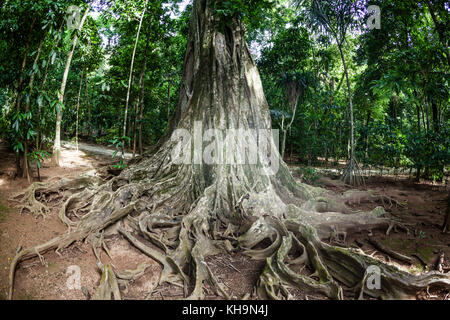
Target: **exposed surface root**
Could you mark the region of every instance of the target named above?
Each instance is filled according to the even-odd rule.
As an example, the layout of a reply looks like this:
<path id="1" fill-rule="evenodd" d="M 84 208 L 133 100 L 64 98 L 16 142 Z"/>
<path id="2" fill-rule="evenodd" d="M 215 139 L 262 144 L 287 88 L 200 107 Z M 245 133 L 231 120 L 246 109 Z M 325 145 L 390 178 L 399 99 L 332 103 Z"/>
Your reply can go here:
<path id="1" fill-rule="evenodd" d="M 111 300 L 111 296 L 113 296 L 115 300 L 121 300 L 121 296 L 116 275 L 112 269 L 111 265 L 105 265 L 102 269 L 102 277 L 98 288 L 95 294 L 92 298 L 94 300 Z"/>
<path id="2" fill-rule="evenodd" d="M 344 193 L 343 198 L 346 204 L 351 205 L 356 204 L 360 204 L 364 202 L 381 202 L 382 206 L 386 209 L 391 209 L 394 205 L 397 207 L 404 207 L 407 203 L 402 203 L 392 198 L 388 197 L 384 195 L 380 195 L 371 190 L 366 191 L 354 190 L 350 190 Z"/>
<path id="3" fill-rule="evenodd" d="M 306 186 L 311 199 L 287 205 L 273 189 L 241 188 L 236 184 L 235 205 L 229 202 L 221 189 L 214 184 L 206 189 L 203 194 L 187 208 L 185 199 L 192 194 L 178 192 L 180 180 L 168 170 L 168 177 L 158 177 L 162 182 L 154 183 L 150 178 L 136 179 L 136 169 L 132 169 L 100 186 L 91 182 L 80 192 L 69 197 L 61 208 L 59 216 L 69 228 L 69 232 L 44 244 L 18 252 L 11 265 L 10 276 L 10 298 L 12 298 L 14 274 L 17 264 L 24 260 L 41 255 L 50 249 L 62 250 L 75 241 L 90 240 L 102 275 L 101 283 L 93 299 L 121 299 L 119 284 L 126 286 L 142 275 L 147 266 L 143 265 L 134 270 L 119 272 L 113 270 L 113 265 L 103 265 L 100 259 L 100 249 L 109 252 L 103 241 L 102 231 L 115 224 L 120 224 L 116 230 L 138 249 L 162 265 L 163 269 L 158 282 L 148 294 L 149 298 L 157 287 L 165 282 L 182 287 L 187 299 L 203 299 L 209 290 L 225 298 L 231 297 L 224 286 L 220 283 L 205 262 L 206 257 L 222 253 L 240 251 L 254 259 L 266 259 L 266 265 L 256 286 L 258 297 L 265 299 L 293 298 L 288 288 L 320 293 L 332 299 L 343 299 L 343 286 L 354 291 L 356 298 L 366 295 L 377 298 L 413 298 L 416 292 L 431 285 L 450 287 L 450 279 L 448 275 L 437 272 L 414 276 L 366 255 L 357 250 L 329 245 L 321 241 L 329 238 L 335 231 L 344 232 L 367 230 L 378 228 L 391 228 L 393 222 L 380 207 L 370 212 L 354 212 L 338 201 L 339 198 L 316 188 Z M 381 289 L 375 290 L 364 287 L 368 266 L 377 266 L 381 272 Z M 72 220 L 68 216 L 75 208 L 89 211 Z M 345 209 L 346 215 L 329 209 Z M 43 187 L 39 186 L 41 195 L 45 192 Z"/>
<path id="4" fill-rule="evenodd" d="M 377 249 L 400 261 L 410 264 L 412 264 L 413 261 L 412 258 L 406 256 L 392 250 L 383 245 L 377 241 L 376 241 L 372 239 L 368 239 L 368 242 L 372 245 Z"/>
<path id="5" fill-rule="evenodd" d="M 58 182 L 42 183 L 44 182 L 33 183 L 26 191 L 12 196 L 10 200 L 20 203 L 19 208 L 19 212 L 22 213 L 28 211 L 37 217 L 41 216 L 44 217 L 51 211 L 50 207 L 45 204 L 48 203 L 63 199 L 66 193 L 75 193 L 86 188 L 93 188 L 102 182 L 99 178 L 90 176 L 82 176 L 76 179 L 62 179 Z"/>
<path id="6" fill-rule="evenodd" d="M 69 229 L 67 233 L 36 247 L 20 251 L 11 263 L 9 297 L 12 298 L 15 267 L 23 260 L 41 255 L 51 249 L 62 250 L 75 241 L 88 240 L 92 245 L 102 277 L 96 299 L 121 298 L 119 286 L 139 275 L 142 270 L 123 275 L 115 270 L 113 263 L 104 265 L 101 260 L 101 249 L 108 251 L 101 232 L 118 232 L 137 248 L 163 266 L 157 286 L 166 283 L 183 288 L 184 298 L 201 299 L 212 291 L 219 296 L 227 298 L 231 295 L 212 272 L 206 262 L 208 257 L 218 254 L 242 251 L 254 259 L 263 259 L 267 264 L 257 284 L 259 298 L 290 298 L 289 288 L 317 291 L 333 299 L 343 299 L 343 288 L 354 288 L 355 297 L 408 298 L 427 286 L 450 286 L 449 275 L 436 272 L 413 276 L 355 250 L 329 245 L 321 241 L 334 235 L 379 228 L 390 229 L 397 224 L 380 206 L 369 212 L 355 212 L 345 203 L 349 199 L 322 189 L 296 183 L 285 164 L 280 158 L 271 132 L 270 110 L 264 96 L 262 82 L 245 40 L 244 29 L 238 19 L 230 18 L 224 23 L 213 13 L 213 0 L 194 0 L 179 103 L 169 124 L 169 133 L 178 128 L 195 138 L 178 143 L 169 136 L 159 142 L 156 153 L 134 160 L 132 165 L 107 182 L 92 178 L 58 182 L 49 186 L 35 185 L 21 198 L 33 213 L 45 211 L 38 205 L 54 193 L 67 199 L 60 209 L 59 216 Z M 369 277 L 367 270 L 372 265 L 380 269 L 381 289 L 365 288 L 364 279 Z M 245 145 L 236 142 L 237 137 L 225 142 L 218 137 L 230 129 L 249 131 Z M 343 177 L 353 185 L 363 183 L 358 166 L 353 159 Z M 211 144 L 197 151 L 195 139 L 209 129 L 214 129 L 217 134 Z M 253 151 L 255 162 L 237 161 L 247 146 L 254 146 L 261 145 Z M 220 161 L 231 157 L 235 161 L 205 163 L 201 153 L 208 149 Z M 149 298 L 156 287 L 147 293 Z M 371 200 L 377 197 L 364 195 Z M 199 122 L 202 128 L 195 130 Z"/>

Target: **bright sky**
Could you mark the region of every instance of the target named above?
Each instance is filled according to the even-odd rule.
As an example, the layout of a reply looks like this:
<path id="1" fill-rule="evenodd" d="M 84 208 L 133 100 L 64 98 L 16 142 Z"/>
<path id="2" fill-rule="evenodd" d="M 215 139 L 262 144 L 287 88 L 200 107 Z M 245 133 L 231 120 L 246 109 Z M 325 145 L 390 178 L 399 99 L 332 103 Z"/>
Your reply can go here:
<path id="1" fill-rule="evenodd" d="M 185 10 L 186 6 L 190 3 L 192 3 L 192 0 L 182 0 L 179 4 L 179 11 L 182 12 Z M 100 15 L 100 12 L 94 11 L 96 12 L 92 11 L 88 14 L 95 19 Z M 178 15 L 175 14 L 175 12 L 171 12 L 171 16 L 172 18 L 176 18 Z M 170 5 L 168 4 L 164 5 L 167 7 Z"/>
<path id="2" fill-rule="evenodd" d="M 179 17 L 181 12 L 183 12 L 188 4 L 192 3 L 192 0 L 183 0 L 178 4 L 179 10 L 179 12 L 175 12 L 175 10 L 171 11 L 170 15 L 172 19 L 175 19 Z M 101 12 L 98 10 L 98 6 L 97 2 L 98 1 L 94 0 L 94 4 L 97 4 L 92 7 L 97 9 L 92 10 L 89 14 L 92 18 L 96 19 L 100 16 Z M 100 35 L 103 41 L 103 46 L 106 46 L 108 43 L 108 38 L 104 35 L 102 34 Z M 164 7 L 168 7 L 172 8 L 171 4 L 166 3 L 165 5 L 164 3 Z"/>
<path id="3" fill-rule="evenodd" d="M 191 4 L 191 0 L 184 0 L 180 3 L 179 8 L 180 6 L 180 11 L 184 11 L 186 7 L 190 2 Z"/>
<path id="4" fill-rule="evenodd" d="M 182 12 L 183 12 L 188 4 L 192 2 L 192 0 L 184 0 L 180 3 L 179 4 L 179 11 Z M 173 19 L 178 17 L 179 16 L 174 13 L 176 12 L 171 12 L 171 18 L 173 18 Z M 168 6 L 170 5 L 165 5 Z"/>

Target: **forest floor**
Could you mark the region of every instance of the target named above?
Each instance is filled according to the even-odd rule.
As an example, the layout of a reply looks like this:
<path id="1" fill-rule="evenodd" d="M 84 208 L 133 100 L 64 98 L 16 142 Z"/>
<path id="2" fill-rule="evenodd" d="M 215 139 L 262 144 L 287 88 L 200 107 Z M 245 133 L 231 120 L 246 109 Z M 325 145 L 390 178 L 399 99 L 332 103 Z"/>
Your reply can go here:
<path id="1" fill-rule="evenodd" d="M 388 211 L 406 223 L 412 224 L 409 234 L 401 230 L 386 236 L 384 230 L 373 230 L 370 238 L 399 253 L 412 257 L 414 264 L 408 265 L 377 250 L 367 242 L 369 236 L 367 232 L 347 235 L 346 240 L 334 245 L 357 246 L 367 253 L 412 272 L 423 272 L 426 264 L 428 270 L 433 270 L 437 259 L 443 251 L 445 257 L 444 270 L 448 272 L 450 265 L 450 235 L 441 233 L 448 192 L 445 186 L 426 182 L 416 183 L 403 176 L 373 176 L 366 179 L 366 186 L 359 189 L 369 189 L 405 204 L 404 206 L 393 205 Z M 5 299 L 7 292 L 9 266 L 19 245 L 26 248 L 45 242 L 65 232 L 66 228 L 58 218 L 58 204 L 46 218 L 35 218 L 29 213 L 19 214 L 14 202 L 8 200 L 12 195 L 25 189 L 30 184 L 24 179 L 14 177 L 15 167 L 15 156 L 0 142 L 0 226 L 0 299 Z M 42 265 L 39 259 L 35 258 L 24 261 L 18 266 L 15 283 L 14 299 L 88 299 L 80 289 L 69 289 L 68 280 L 73 274 L 67 271 L 70 266 L 78 266 L 81 271 L 81 285 L 92 297 L 100 281 L 100 275 L 90 245 L 86 243 L 77 243 L 62 251 L 60 256 L 53 252 L 45 253 L 46 265 Z M 110 261 L 117 270 L 134 269 L 143 262 L 151 264 L 143 276 L 122 290 L 124 299 L 145 299 L 148 293 L 157 280 L 161 269 L 160 265 L 140 252 L 120 235 L 105 236 L 106 243 L 110 250 L 112 261 L 105 254 L 101 256 L 105 263 Z M 207 261 L 212 271 L 223 284 L 233 298 L 240 299 L 245 296 L 251 299 L 254 286 L 264 265 L 264 261 L 255 262 L 240 254 L 209 257 Z M 104 147 L 80 143 L 80 152 L 76 151 L 72 143 L 64 143 L 62 153 L 63 163 L 60 168 L 54 168 L 47 162 L 41 170 L 42 181 L 74 177 L 113 163 L 111 157 L 113 150 Z M 341 194 L 351 188 L 339 182 L 332 168 L 328 171 L 322 170 L 322 175 L 315 180 L 314 184 Z M 164 285 L 159 287 L 150 299 L 172 299 L 183 298 L 183 290 L 170 285 Z M 418 294 L 418 299 L 449 299 L 449 291 L 426 292 Z M 325 299 L 325 297 L 314 293 L 291 290 L 294 299 Z M 381 203 L 347 203 L 353 208 L 359 210 L 371 210 Z M 300 181 L 301 177 L 297 166 L 291 166 L 294 176 Z M 347 298 L 354 298 L 353 294 L 345 293 Z M 218 299 L 212 295 L 208 295 L 206 299 Z"/>

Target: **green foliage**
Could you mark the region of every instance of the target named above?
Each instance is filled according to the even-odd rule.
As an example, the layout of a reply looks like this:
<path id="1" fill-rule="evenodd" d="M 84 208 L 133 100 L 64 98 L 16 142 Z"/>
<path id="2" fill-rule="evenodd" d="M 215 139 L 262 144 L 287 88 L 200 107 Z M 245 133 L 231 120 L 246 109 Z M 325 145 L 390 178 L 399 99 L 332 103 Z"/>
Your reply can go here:
<path id="1" fill-rule="evenodd" d="M 110 140 L 111 145 L 115 147 L 116 150 L 112 153 L 112 158 L 116 158 L 119 153 L 121 153 L 120 159 L 121 157 L 121 159 L 118 163 L 114 165 L 114 168 L 118 169 L 122 169 L 126 168 L 126 165 L 123 159 L 124 159 L 124 152 L 125 144 L 130 142 L 131 138 L 126 136 L 118 137 L 117 136 L 113 138 L 115 139 Z"/>
<path id="2" fill-rule="evenodd" d="M 95 140 L 96 143 L 102 145 L 114 144 L 113 143 L 113 142 L 119 134 L 119 129 L 118 127 L 114 127 L 112 128 L 108 128 L 105 134 L 104 133 L 101 137 L 97 137 Z"/>
<path id="3" fill-rule="evenodd" d="M 41 150 L 37 150 L 33 152 L 28 154 L 30 161 L 35 164 L 38 169 L 42 168 L 43 162 L 47 159 L 51 157 L 50 153 L 46 152 L 48 151 Z"/>
<path id="4" fill-rule="evenodd" d="M 252 27 L 256 27 L 265 20 L 265 12 L 273 8 L 275 4 L 275 0 L 214 0 L 212 4 L 214 9 L 213 14 L 218 17 L 226 26 L 233 20 L 230 18 L 235 18 L 239 19 L 248 25 Z"/>
<path id="5" fill-rule="evenodd" d="M 305 182 L 309 184 L 314 184 L 320 177 L 320 176 L 315 168 L 307 167 L 302 167 L 298 169 L 298 173 L 301 177 L 303 182 Z"/>
<path id="6" fill-rule="evenodd" d="M 424 133 L 410 133 L 407 137 L 407 142 L 405 146 L 405 154 L 411 162 L 411 166 L 417 169 L 422 168 L 427 168 L 427 177 L 435 181 L 441 181 L 444 177 L 444 167 L 450 163 L 450 131 L 447 127 L 443 132 L 439 133 L 434 132 Z"/>
<path id="7" fill-rule="evenodd" d="M 33 129 L 32 113 L 30 111 L 24 112 L 17 111 L 12 115 L 11 124 L 12 122 L 12 127 L 9 135 L 10 139 L 13 149 L 16 153 L 24 152 L 24 141 L 32 139 L 35 135 L 35 131 Z"/>
<path id="8" fill-rule="evenodd" d="M 448 8 L 436 1 L 419 2 L 410 0 L 337 1 L 307 0 L 292 1 L 284 0 L 217 0 L 211 2 L 215 20 L 220 32 L 229 32 L 237 18 L 243 21 L 250 47 L 260 72 L 266 97 L 270 107 L 273 127 L 287 131 L 286 153 L 296 155 L 301 163 L 314 164 L 322 160 L 331 160 L 335 164 L 348 158 L 349 130 L 348 93 L 340 49 L 347 66 L 354 107 L 356 152 L 357 158 L 364 165 L 378 168 L 415 169 L 428 179 L 441 180 L 449 163 L 450 109 L 448 32 Z M 117 151 L 115 157 L 132 145 L 130 138 L 122 137 L 124 122 L 124 101 L 127 91 L 132 53 L 144 0 L 133 1 L 119 0 L 105 5 L 89 2 L 95 15 L 89 16 L 81 32 L 67 29 L 66 10 L 69 5 L 87 6 L 85 1 L 7 0 L 0 8 L 0 138 L 18 153 L 22 153 L 27 142 L 30 160 L 38 167 L 48 155 L 54 139 L 57 107 L 63 109 L 62 136 L 69 140 L 75 137 L 78 97 L 82 75 L 78 130 L 80 138 L 102 144 L 113 143 Z M 182 13 L 177 11 L 179 0 L 167 2 L 158 0 L 148 2 L 137 49 L 131 88 L 126 137 L 134 137 L 134 127 L 142 124 L 142 139 L 144 146 L 155 144 L 166 133 L 168 121 L 177 105 L 181 83 L 192 5 L 188 5 Z M 58 104 L 58 94 L 67 57 L 76 31 L 79 37 L 68 78 L 63 105 Z M 364 25 L 368 4 L 380 6 L 382 13 L 381 29 L 368 30 Z M 145 64 L 146 68 L 143 80 L 143 118 L 136 117 L 136 104 L 141 95 L 139 80 Z M 289 88 L 293 87 L 301 93 L 295 115 L 289 103 Z M 34 63 L 41 40 L 42 46 L 38 61 Z M 31 75 L 35 77 L 33 90 L 29 87 Z M 287 123 L 293 120 L 292 126 L 287 129 Z"/>

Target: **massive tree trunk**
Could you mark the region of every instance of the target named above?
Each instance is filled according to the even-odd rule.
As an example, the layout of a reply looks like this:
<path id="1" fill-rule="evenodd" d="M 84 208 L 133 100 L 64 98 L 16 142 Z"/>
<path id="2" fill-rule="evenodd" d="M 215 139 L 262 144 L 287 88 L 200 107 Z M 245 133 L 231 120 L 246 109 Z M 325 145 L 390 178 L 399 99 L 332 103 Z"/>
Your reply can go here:
<path id="1" fill-rule="evenodd" d="M 288 288 L 317 291 L 333 299 L 343 299 L 342 285 L 355 290 L 356 297 L 362 292 L 373 297 L 396 298 L 409 297 L 428 285 L 450 286 L 450 276 L 435 272 L 415 277 L 354 250 L 331 246 L 321 241 L 337 231 L 342 232 L 392 226 L 393 222 L 381 207 L 365 213 L 354 213 L 343 204 L 349 197 L 358 198 L 354 192 L 342 196 L 295 182 L 288 168 L 280 158 L 273 137 L 266 134 L 271 128 L 269 108 L 264 95 L 259 74 L 245 41 L 242 26 L 237 19 L 222 21 L 212 14 L 211 0 L 194 0 L 179 103 L 170 122 L 171 131 L 158 145 L 156 151 L 135 159 L 121 174 L 105 183 L 84 177 L 71 181 L 62 181 L 47 188 L 41 184 L 32 186 L 23 197 L 28 200 L 24 207 L 44 214 L 47 210 L 34 196 L 57 190 L 80 190 L 67 199 L 60 212 L 60 218 L 71 228 L 70 232 L 39 246 L 20 251 L 12 261 L 10 272 L 10 299 L 13 292 L 14 271 L 18 262 L 52 249 L 62 249 L 79 240 L 90 239 L 103 275 L 96 297 L 102 299 L 121 298 L 116 279 L 128 279 L 120 272 L 113 271 L 111 265 L 103 265 L 99 254 L 102 244 L 101 230 L 118 223 L 117 230 L 136 247 L 164 266 L 157 285 L 167 282 L 179 284 L 186 289 L 186 298 L 205 298 L 205 281 L 218 295 L 229 297 L 227 289 L 222 286 L 207 265 L 205 258 L 212 255 L 241 251 L 254 259 L 264 259 L 267 264 L 256 285 L 258 295 L 262 298 L 290 298 Z M 220 134 L 229 129 L 256 129 L 245 137 L 250 145 L 266 140 L 270 148 L 257 148 L 258 161 L 254 163 L 229 164 L 219 161 L 214 164 L 201 160 L 202 151 L 224 158 L 231 155 L 237 157 L 245 151 L 241 143 L 221 143 Z M 379 290 L 363 287 L 370 265 L 379 266 L 382 286 Z M 192 154 L 207 129 L 215 129 L 215 138 Z M 74 212 L 81 216 L 88 202 L 90 211 L 80 220 L 72 220 L 66 213 Z M 184 140 L 185 144 L 174 138 L 177 133 L 189 133 L 193 138 Z M 311 270 L 311 275 L 292 271 L 299 266 Z M 184 162 L 178 162 L 181 149 L 187 156 Z M 270 246 L 258 247 L 269 240 Z M 265 163 L 269 153 L 271 163 Z"/>
<path id="2" fill-rule="evenodd" d="M 62 113 L 62 109 L 64 98 L 65 90 L 72 60 L 75 49 L 77 45 L 78 39 L 78 33 L 76 33 L 73 39 L 72 48 L 69 53 L 67 58 L 60 90 L 58 94 L 58 104 L 56 108 L 57 112 L 56 116 L 55 137 L 53 149 L 52 160 L 53 165 L 60 166 L 61 154 L 61 135 Z M 81 31 L 86 19 L 89 12 L 89 8 L 87 8 L 82 18 L 79 26 L 78 31 Z"/>

